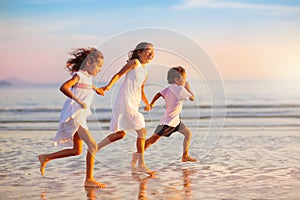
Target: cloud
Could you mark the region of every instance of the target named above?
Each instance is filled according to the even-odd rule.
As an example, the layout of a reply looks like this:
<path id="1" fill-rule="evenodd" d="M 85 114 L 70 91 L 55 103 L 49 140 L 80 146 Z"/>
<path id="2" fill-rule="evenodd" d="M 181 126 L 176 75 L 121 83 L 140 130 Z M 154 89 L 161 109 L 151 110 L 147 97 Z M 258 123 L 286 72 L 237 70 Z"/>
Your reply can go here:
<path id="1" fill-rule="evenodd" d="M 247 3 L 235 1 L 219 0 L 184 0 L 182 4 L 173 6 L 172 9 L 177 10 L 185 10 L 199 8 L 224 9 L 222 8 L 241 9 L 262 10 L 266 10 L 271 11 L 277 13 L 300 13 L 300 6 L 289 6 L 281 5 L 261 4 Z"/>

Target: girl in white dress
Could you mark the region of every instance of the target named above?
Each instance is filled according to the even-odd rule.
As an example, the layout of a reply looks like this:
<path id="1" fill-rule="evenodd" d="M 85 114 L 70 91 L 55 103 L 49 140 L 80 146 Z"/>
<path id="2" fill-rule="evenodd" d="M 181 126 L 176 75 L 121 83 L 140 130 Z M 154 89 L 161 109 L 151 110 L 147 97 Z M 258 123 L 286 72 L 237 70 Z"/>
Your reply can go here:
<path id="1" fill-rule="evenodd" d="M 124 138 L 127 130 L 135 130 L 137 133 L 137 142 L 136 142 L 139 159 L 137 170 L 152 175 L 155 173 L 147 168 L 144 161 L 144 149 L 146 134 L 145 121 L 143 115 L 138 111 L 141 99 L 145 103 L 146 107 L 150 107 L 144 92 L 144 86 L 147 76 L 146 64 L 150 63 L 154 56 L 154 49 L 151 43 L 142 42 L 138 44 L 132 53 L 127 63 L 119 72 L 115 74 L 106 86 L 102 87 L 103 91 L 107 91 L 125 74 L 125 79 L 117 95 L 112 111 L 112 117 L 110 126 L 110 130 L 114 132 L 102 140 L 98 145 L 98 150 L 111 143 Z"/>
<path id="2" fill-rule="evenodd" d="M 74 57 L 69 59 L 65 65 L 72 74 L 72 78 L 63 83 L 60 88 L 61 92 L 68 97 L 62 109 L 60 118 L 59 127 L 54 142 L 55 146 L 74 147 L 71 149 L 66 149 L 56 152 L 48 154 L 43 154 L 39 155 L 40 167 L 41 174 L 44 175 L 44 170 L 48 162 L 55 159 L 80 155 L 82 151 L 82 140 L 88 145 L 88 152 L 86 158 L 86 174 L 85 187 L 98 187 L 102 188 L 106 185 L 96 181 L 93 179 L 94 160 L 97 149 L 97 144 L 89 131 L 86 119 L 91 113 L 90 107 L 94 96 L 94 91 L 100 95 L 104 95 L 102 88 L 97 88 L 92 82 L 92 76 L 96 76 L 100 71 L 103 61 L 103 56 L 101 52 L 94 48 L 80 48 L 71 53 Z"/>

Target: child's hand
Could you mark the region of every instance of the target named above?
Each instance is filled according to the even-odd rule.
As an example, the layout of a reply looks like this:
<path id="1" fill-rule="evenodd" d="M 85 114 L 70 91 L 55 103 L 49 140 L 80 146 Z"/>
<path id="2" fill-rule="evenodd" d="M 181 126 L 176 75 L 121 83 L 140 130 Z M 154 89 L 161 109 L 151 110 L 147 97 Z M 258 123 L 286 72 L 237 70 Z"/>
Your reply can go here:
<path id="1" fill-rule="evenodd" d="M 100 96 L 104 96 L 104 90 L 101 86 L 101 88 L 98 88 L 95 90 L 97 94 L 102 95 Z"/>
<path id="2" fill-rule="evenodd" d="M 190 89 L 190 85 L 189 82 L 186 81 L 185 86 L 186 89 Z"/>
<path id="3" fill-rule="evenodd" d="M 83 109 L 87 108 L 87 107 L 86 103 L 82 102 L 81 100 L 76 97 L 73 97 L 73 100 L 79 104 Z"/>
<path id="4" fill-rule="evenodd" d="M 152 108 L 152 105 L 151 104 L 147 104 L 144 109 L 144 111 L 145 111 L 149 112 Z"/>
<path id="5" fill-rule="evenodd" d="M 87 108 L 86 103 L 82 102 L 79 103 L 83 109 L 86 109 Z"/>
<path id="6" fill-rule="evenodd" d="M 189 100 L 194 101 L 194 95 L 192 91 L 191 90 L 190 84 L 187 82 L 185 84 L 185 88 L 191 95 L 189 98 Z"/>

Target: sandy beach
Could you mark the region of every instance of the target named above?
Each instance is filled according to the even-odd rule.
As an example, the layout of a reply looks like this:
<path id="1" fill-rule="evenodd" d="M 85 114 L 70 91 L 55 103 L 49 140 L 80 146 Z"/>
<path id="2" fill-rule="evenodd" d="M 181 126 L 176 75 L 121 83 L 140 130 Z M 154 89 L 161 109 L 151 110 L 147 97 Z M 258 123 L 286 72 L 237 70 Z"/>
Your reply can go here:
<path id="1" fill-rule="evenodd" d="M 127 200 L 138 199 L 161 200 L 262 200 L 300 200 L 300 149 L 299 118 L 300 114 L 299 94 L 286 89 L 278 89 L 281 84 L 275 84 L 271 83 L 266 85 L 259 83 L 255 85 L 242 83 L 227 83 L 227 99 L 225 123 L 220 125 L 211 123 L 211 110 L 210 104 L 205 104 L 202 97 L 203 93 L 199 93 L 199 104 L 185 104 L 183 109 L 182 118 L 184 122 L 191 130 L 193 134 L 191 145 L 190 154 L 200 160 L 196 163 L 181 163 L 182 143 L 183 138 L 181 134 L 174 134 L 169 138 L 163 138 L 145 151 L 145 161 L 149 168 L 158 171 L 156 177 L 148 177 L 143 174 L 132 174 L 130 165 L 131 155 L 135 150 L 136 132 L 128 132 L 126 138 L 106 147 L 97 153 L 94 174 L 96 180 L 108 184 L 106 189 L 84 189 L 86 145 L 81 156 L 55 160 L 48 163 L 45 170 L 45 176 L 41 176 L 39 169 L 40 165 L 37 156 L 43 153 L 50 153 L 62 149 L 53 146 L 53 139 L 57 130 L 59 115 L 64 97 L 58 92 L 56 87 L 24 89 L 14 88 L 2 88 L 1 93 L 6 95 L 0 101 L 0 199 L 49 200 L 88 200 L 92 199 L 111 200 Z M 110 133 L 108 129 L 111 115 L 111 107 L 109 97 L 107 101 L 96 101 L 102 104 L 96 107 L 93 115 L 88 122 L 91 132 L 96 141 L 100 141 Z M 150 114 L 144 112 L 149 138 L 159 121 L 163 109 L 158 105 Z M 222 121 L 222 111 L 221 107 L 216 107 L 215 119 Z M 220 137 L 216 133 L 215 129 L 222 130 Z M 206 153 L 213 147 L 216 146 L 207 156 Z M 41 98 L 41 92 L 46 93 Z"/>
<path id="2" fill-rule="evenodd" d="M 119 158 L 113 158 L 114 154 L 106 152 L 99 152 L 95 166 L 95 179 L 108 184 L 106 189 L 89 189 L 82 187 L 85 175 L 85 156 L 86 148 L 81 156 L 58 160 L 51 162 L 47 165 L 44 178 L 40 175 L 37 154 L 58 150 L 50 144 L 53 137 L 53 131 L 22 131 L 0 132 L 0 171 L 0 183 L 1 199 L 123 199 L 227 199 L 300 199 L 300 193 L 300 151 L 299 147 L 300 137 L 297 130 L 290 129 L 277 131 L 273 129 L 257 130 L 229 129 L 225 128 L 215 149 L 199 163 L 181 163 L 179 156 L 177 161 L 167 155 L 167 151 L 153 146 L 151 154 L 147 154 L 146 161 L 152 169 L 159 171 L 155 177 L 149 177 L 145 175 L 132 173 L 129 164 L 131 151 L 123 159 L 128 165 L 118 169 L 109 165 L 103 157 L 109 157 L 117 164 Z M 106 151 L 112 151 L 116 148 L 122 148 L 123 143 L 107 148 Z M 194 157 L 197 152 L 197 144 L 193 143 L 191 153 Z M 118 152 L 122 157 L 125 152 Z M 154 163 L 158 163 L 157 168 Z"/>

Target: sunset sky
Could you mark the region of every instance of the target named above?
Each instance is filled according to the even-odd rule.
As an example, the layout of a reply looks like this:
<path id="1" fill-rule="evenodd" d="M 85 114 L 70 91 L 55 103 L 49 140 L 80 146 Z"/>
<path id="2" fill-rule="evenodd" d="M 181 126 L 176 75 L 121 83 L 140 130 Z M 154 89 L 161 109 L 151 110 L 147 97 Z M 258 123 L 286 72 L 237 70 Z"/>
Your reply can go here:
<path id="1" fill-rule="evenodd" d="M 0 23 L 1 27 L 0 36 L 1 51 L 0 68 L 0 80 L 12 78 L 17 78 L 35 83 L 55 83 L 64 81 L 67 76 L 64 66 L 70 50 L 76 47 L 95 46 L 117 34 L 129 30 L 146 27 L 154 27 L 172 30 L 191 38 L 204 49 L 215 64 L 223 80 L 300 80 L 300 0 L 276 0 L 270 1 L 260 0 L 184 0 L 164 1 L 160 0 L 144 1 L 137 0 L 131 1 L 115 0 L 109 1 L 88 0 L 84 1 L 74 0 L 0 0 Z"/>

